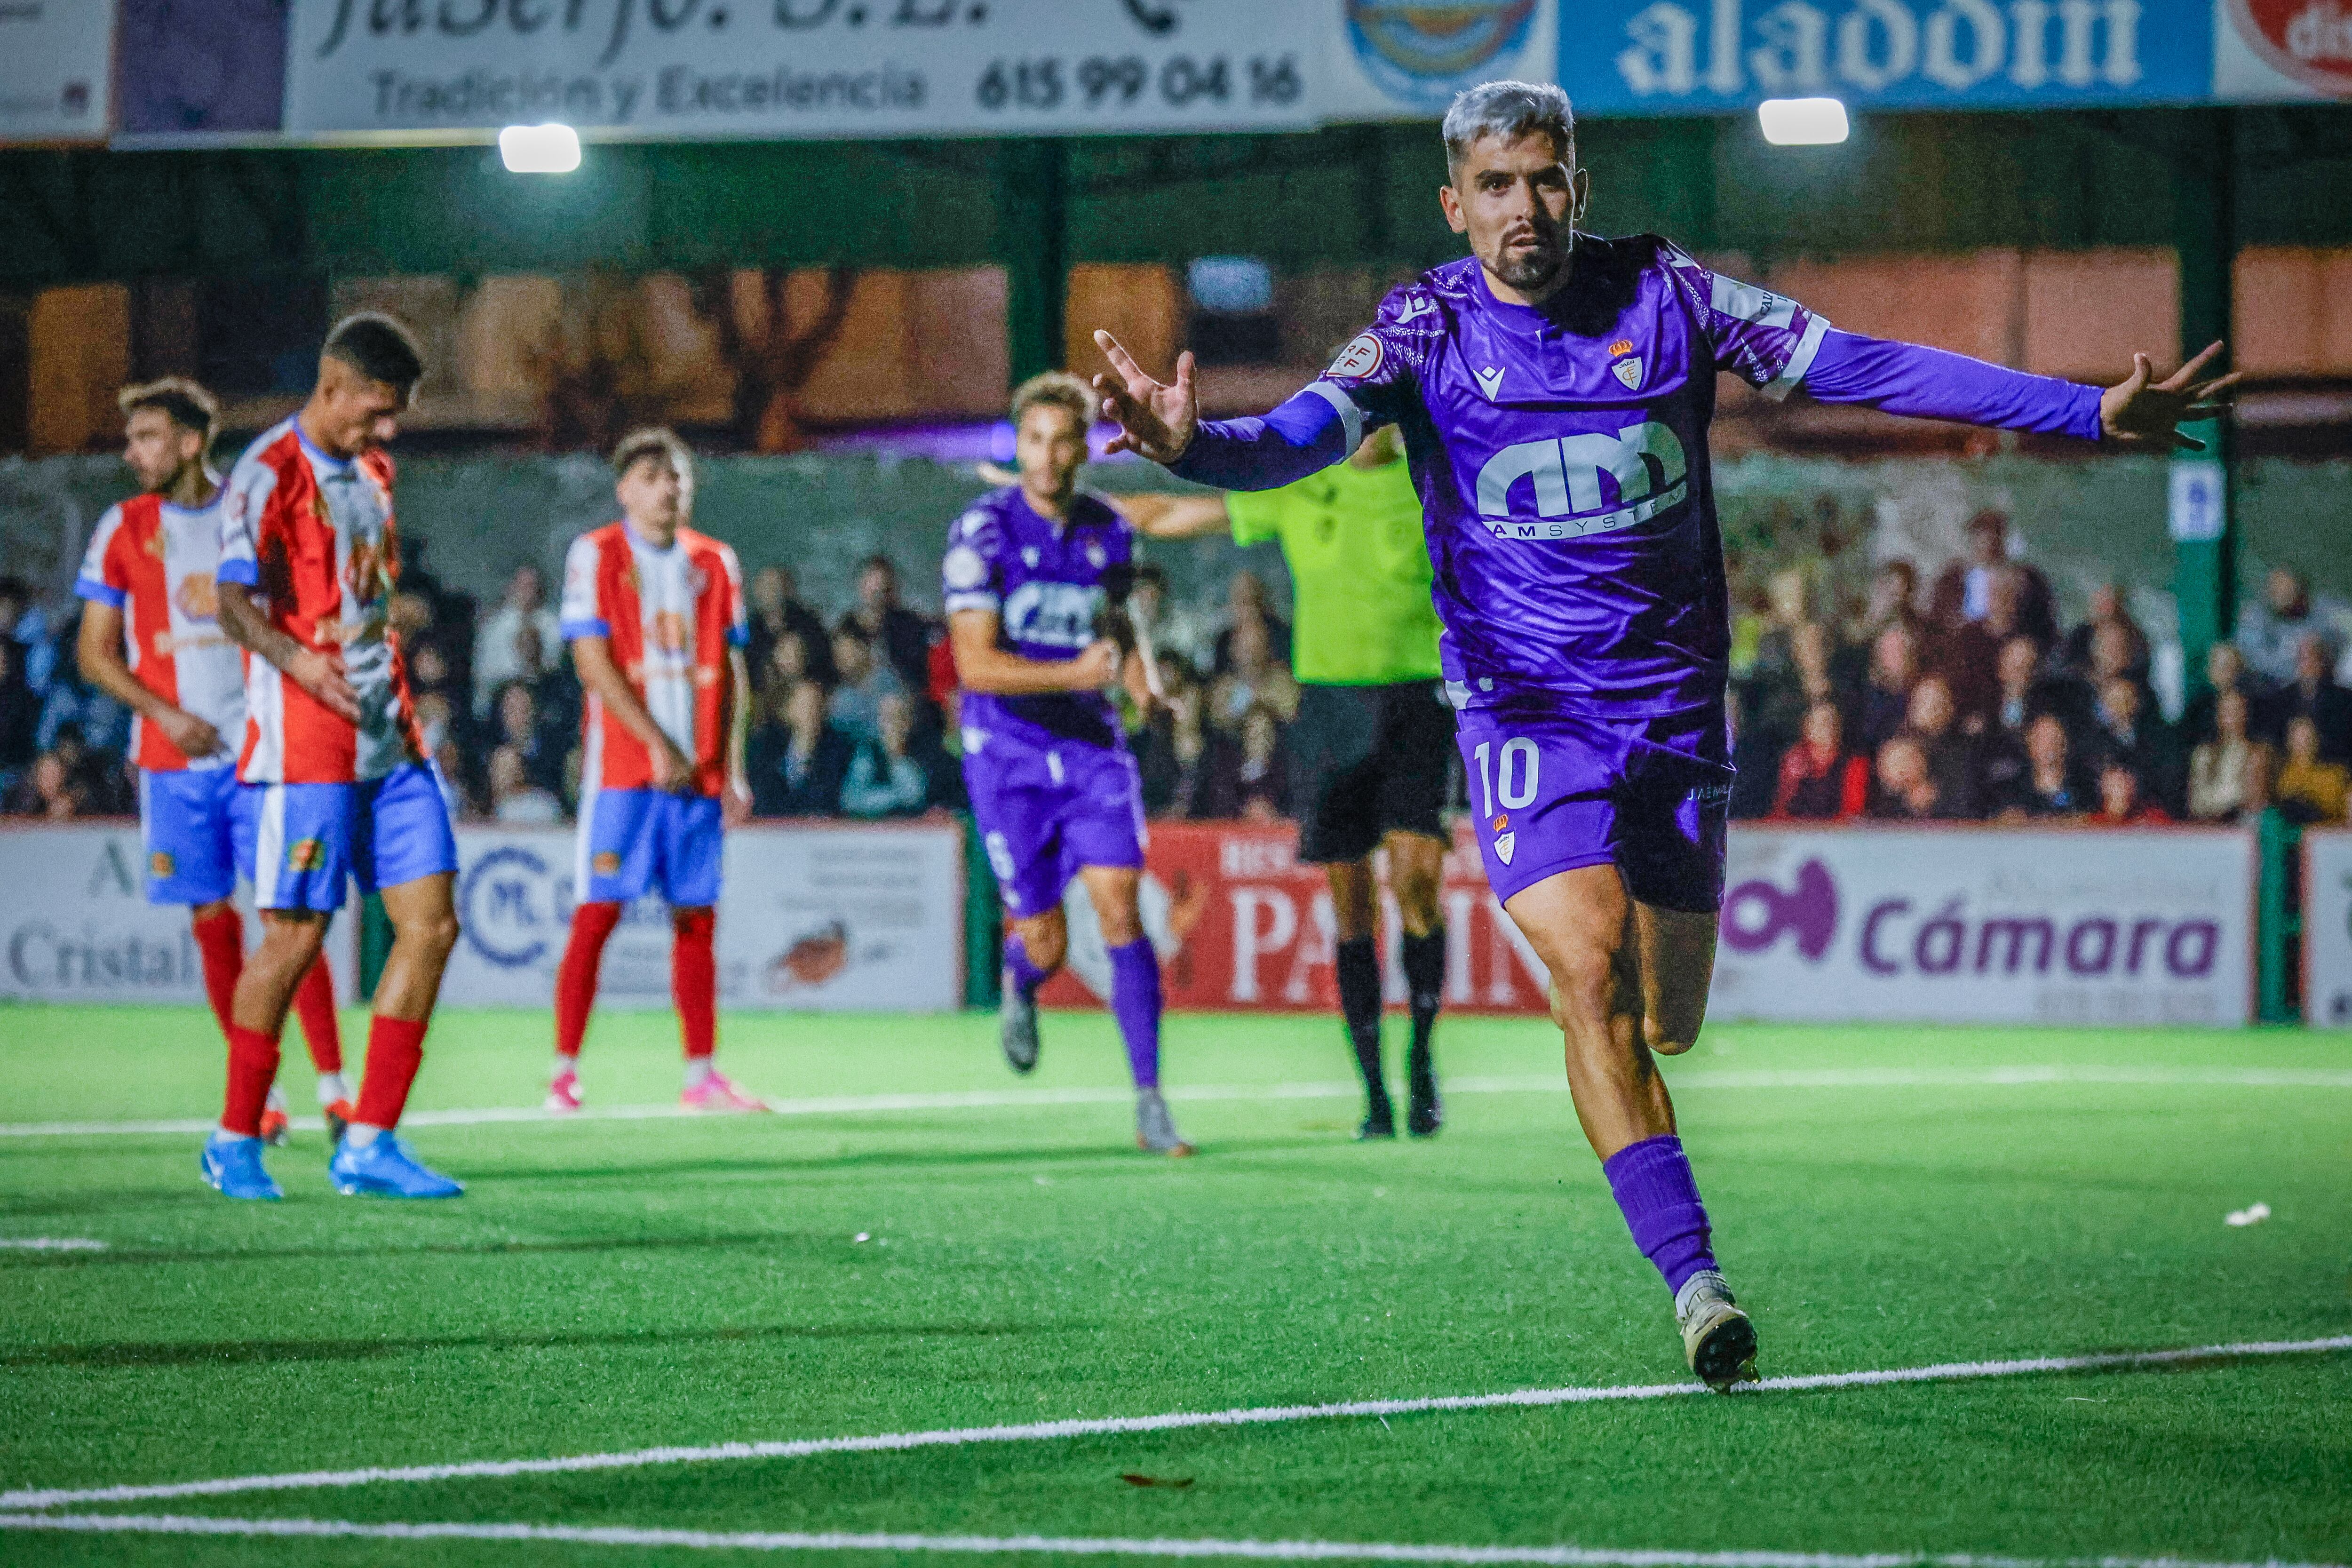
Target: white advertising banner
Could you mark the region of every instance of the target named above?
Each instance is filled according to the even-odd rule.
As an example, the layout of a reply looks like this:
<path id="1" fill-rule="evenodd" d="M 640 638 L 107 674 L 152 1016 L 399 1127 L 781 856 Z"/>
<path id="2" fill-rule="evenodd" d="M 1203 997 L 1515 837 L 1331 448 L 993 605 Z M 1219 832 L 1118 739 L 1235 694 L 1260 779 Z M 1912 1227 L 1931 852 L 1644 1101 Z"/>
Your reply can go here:
<path id="1" fill-rule="evenodd" d="M 961 829 L 948 825 L 828 826 L 752 826 L 728 834 L 717 931 L 719 998 L 723 1007 L 913 1012 L 950 1010 L 961 1005 L 963 880 Z M 462 935 L 443 983 L 442 1000 L 451 1005 L 549 1006 L 572 910 L 574 836 L 569 828 L 519 830 L 467 827 L 459 829 L 458 911 Z M 608 1006 L 670 1007 L 668 912 L 656 898 L 632 904 L 604 951 L 599 997 Z"/>
<path id="2" fill-rule="evenodd" d="M 549 120 L 629 137 L 859 137 L 1302 128 L 1314 121 L 1310 89 L 1323 35 L 1319 5 L 1242 0 L 293 0 L 284 126 L 290 135 L 484 130 Z"/>
<path id="3" fill-rule="evenodd" d="M 2304 1017 L 2312 1026 L 2352 1029 L 2352 831 L 2307 830 L 2304 837 L 2305 890 L 2303 931 L 2304 968 Z"/>
<path id="4" fill-rule="evenodd" d="M 115 16 L 114 0 L 21 0 L 0 5 L 0 142 L 49 142 L 101 139 L 110 132 L 111 51 Z"/>
<path id="5" fill-rule="evenodd" d="M 2045 1024 L 2242 1024 L 2252 1016 L 2256 863 L 2252 835 L 2235 830 L 1780 829 L 1741 826 L 1731 834 L 1723 931 L 1710 1005 L 1713 1017 L 1801 1020 L 1869 1019 Z"/>
<path id="6" fill-rule="evenodd" d="M 0 931 L 5 944 L 0 965 L 0 998 L 43 1002 L 205 1004 L 200 959 L 184 906 L 148 904 L 143 883 L 144 847 L 136 823 L 111 821 L 66 826 L 12 826 L 0 829 L 0 887 L 8 890 Z M 324 945 L 340 1000 L 352 1002 L 357 986 L 355 927 L 348 908 L 331 921 Z M 259 924 L 252 916 L 249 888 L 240 888 L 236 899 L 245 914 L 248 947 L 259 942 Z"/>

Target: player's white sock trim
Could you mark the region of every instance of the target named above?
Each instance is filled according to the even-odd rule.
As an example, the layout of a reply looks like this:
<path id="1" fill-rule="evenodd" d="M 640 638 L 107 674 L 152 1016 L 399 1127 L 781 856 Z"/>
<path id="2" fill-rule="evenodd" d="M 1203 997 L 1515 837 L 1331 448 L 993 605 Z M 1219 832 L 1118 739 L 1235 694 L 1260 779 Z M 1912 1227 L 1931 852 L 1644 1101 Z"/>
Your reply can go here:
<path id="1" fill-rule="evenodd" d="M 212 1134 L 212 1141 L 223 1142 L 235 1141 L 256 1142 L 259 1141 L 257 1136 L 229 1129 L 225 1126 L 215 1127 Z"/>
<path id="2" fill-rule="evenodd" d="M 684 1068 L 684 1086 L 689 1090 L 700 1088 L 707 1083 L 716 1070 L 714 1058 L 687 1058 Z"/>
<path id="3" fill-rule="evenodd" d="M 353 1149 L 364 1149 L 373 1144 L 378 1137 L 388 1134 L 390 1130 L 365 1123 L 354 1121 L 351 1123 L 346 1132 L 345 1141 Z"/>
<path id="4" fill-rule="evenodd" d="M 318 1103 L 322 1107 L 332 1105 L 336 1100 L 351 1099 L 350 1091 L 341 1072 L 339 1070 L 319 1074 L 317 1083 Z"/>

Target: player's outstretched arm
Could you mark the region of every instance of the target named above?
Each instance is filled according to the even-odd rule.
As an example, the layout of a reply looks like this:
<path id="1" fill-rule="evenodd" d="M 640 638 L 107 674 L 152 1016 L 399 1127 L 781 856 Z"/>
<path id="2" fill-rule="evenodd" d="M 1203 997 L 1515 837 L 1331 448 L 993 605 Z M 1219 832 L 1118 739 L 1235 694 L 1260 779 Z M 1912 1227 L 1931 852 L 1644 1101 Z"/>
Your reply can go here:
<path id="1" fill-rule="evenodd" d="M 999 695 L 1028 695 L 1102 689 L 1120 676 L 1120 649 L 1109 639 L 1097 640 L 1070 660 L 1034 660 L 998 646 L 1000 617 L 991 611 L 965 608 L 952 612 L 949 618 L 950 647 L 960 685 L 966 689 Z"/>
<path id="2" fill-rule="evenodd" d="M 1106 450 L 1136 452 L 1190 479 L 1228 490 L 1254 491 L 1276 488 L 1320 470 L 1348 455 L 1361 436 L 1366 418 L 1347 395 L 1330 383 L 1318 381 L 1264 417 L 1205 422 L 1199 419 L 1192 354 L 1180 355 L 1175 385 L 1161 384 L 1142 371 L 1111 334 L 1097 331 L 1094 337 L 1116 373 L 1093 378 L 1104 415 L 1121 427 Z"/>
<path id="3" fill-rule="evenodd" d="M 340 652 L 305 647 L 275 626 L 252 602 L 250 591 L 244 584 L 221 579 L 216 584 L 218 621 L 232 641 L 272 665 L 339 717 L 356 724 L 361 717 L 356 693 L 346 675 Z"/>
<path id="4" fill-rule="evenodd" d="M 685 791 L 692 786 L 696 768 L 659 725 L 612 658 L 608 637 L 587 634 L 573 637 L 570 643 L 576 672 L 583 689 L 594 695 L 610 713 L 647 748 L 654 788 L 666 791 Z"/>
<path id="5" fill-rule="evenodd" d="M 123 613 L 117 605 L 94 600 L 86 603 L 77 646 L 77 663 L 84 679 L 154 725 L 191 761 L 213 756 L 224 749 L 223 738 L 210 722 L 167 701 L 139 680 L 122 654 Z"/>
<path id="6" fill-rule="evenodd" d="M 2145 355 L 2135 356 L 2135 373 L 2124 382 L 2105 389 L 2016 371 L 1948 352 L 1830 329 L 1801 378 L 1807 393 L 1822 402 L 1860 404 L 1906 416 L 1939 418 L 1985 426 L 2063 435 L 2128 447 L 2196 448 L 2200 445 L 2175 428 L 2183 421 L 2209 417 L 2223 410 L 2235 376 L 2200 381 L 2198 374 L 2221 346 L 2217 343 L 2159 383 Z"/>

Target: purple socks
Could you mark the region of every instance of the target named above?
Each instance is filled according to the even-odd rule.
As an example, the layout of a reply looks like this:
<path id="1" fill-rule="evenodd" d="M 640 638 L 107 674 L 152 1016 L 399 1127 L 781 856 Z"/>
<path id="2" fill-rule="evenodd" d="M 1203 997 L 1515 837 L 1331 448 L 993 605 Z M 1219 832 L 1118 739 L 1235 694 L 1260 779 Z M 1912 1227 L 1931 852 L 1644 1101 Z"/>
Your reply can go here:
<path id="1" fill-rule="evenodd" d="M 1004 945 L 1004 963 L 1013 983 L 1024 998 L 1033 995 L 1048 977 L 1051 972 L 1038 968 L 1029 958 L 1020 936 L 1014 933 L 1007 936 Z"/>
<path id="2" fill-rule="evenodd" d="M 1159 1079 L 1159 1039 L 1162 1001 L 1161 980 L 1159 961 L 1148 937 L 1139 937 L 1135 942 L 1108 949 L 1111 966 L 1112 1008 L 1126 1047 L 1134 1082 L 1139 1089 L 1156 1089 Z"/>
<path id="3" fill-rule="evenodd" d="M 1639 1141 L 1605 1160 L 1602 1168 L 1638 1247 L 1662 1273 L 1670 1290 L 1676 1293 L 1694 1274 L 1717 1267 L 1709 1248 L 1709 1226 L 1691 1167 L 1677 1136 L 1667 1134 Z"/>

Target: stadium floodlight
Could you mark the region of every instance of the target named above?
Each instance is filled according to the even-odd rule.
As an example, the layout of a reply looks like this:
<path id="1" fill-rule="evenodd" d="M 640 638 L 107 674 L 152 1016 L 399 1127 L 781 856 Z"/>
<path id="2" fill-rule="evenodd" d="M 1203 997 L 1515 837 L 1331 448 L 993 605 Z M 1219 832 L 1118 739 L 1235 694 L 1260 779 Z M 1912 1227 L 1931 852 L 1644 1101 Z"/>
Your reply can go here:
<path id="1" fill-rule="evenodd" d="M 582 163 L 581 144 L 576 131 L 568 125 L 551 122 L 532 126 L 514 125 L 502 128 L 498 140 L 504 166 L 511 173 L 562 174 L 577 170 Z"/>
<path id="2" fill-rule="evenodd" d="M 1773 145 L 1826 145 L 1844 142 L 1851 134 L 1846 105 L 1833 97 L 1765 100 L 1758 106 L 1759 121 L 1765 139 Z"/>

